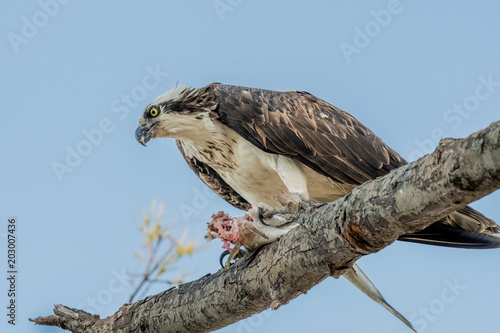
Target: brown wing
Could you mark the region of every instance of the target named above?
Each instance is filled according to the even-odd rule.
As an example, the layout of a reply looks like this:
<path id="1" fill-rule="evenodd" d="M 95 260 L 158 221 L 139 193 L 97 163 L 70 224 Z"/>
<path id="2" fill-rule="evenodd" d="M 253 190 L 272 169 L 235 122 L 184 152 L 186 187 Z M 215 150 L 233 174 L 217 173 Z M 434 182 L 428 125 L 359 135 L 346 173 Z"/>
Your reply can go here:
<path id="1" fill-rule="evenodd" d="M 358 185 L 387 173 L 391 170 L 406 163 L 401 157 L 368 129 L 353 117 L 347 113 L 308 93 L 295 91 L 281 92 L 235 86 L 216 84 L 211 85 L 219 104 L 217 111 L 220 121 L 262 150 L 291 157 L 300 161 L 311 168 L 341 183 Z"/>
<path id="2" fill-rule="evenodd" d="M 178 140 L 176 140 L 177 145 L 187 163 L 196 174 L 207 186 L 224 200 L 239 209 L 246 210 L 251 208 L 250 204 L 227 184 L 220 176 L 217 172 L 207 165 L 195 158 L 187 156 Z"/>
<path id="3" fill-rule="evenodd" d="M 217 115 L 219 120 L 257 147 L 267 152 L 284 155 L 298 160 L 316 171 L 341 183 L 357 185 L 386 174 L 391 170 L 407 163 L 406 161 L 367 128 L 351 115 L 308 93 L 296 91 L 281 92 L 227 85 L 215 83 L 205 88 L 213 93 L 218 102 Z M 496 223 L 469 207 L 465 207 L 417 234 L 401 236 L 401 240 L 457 247 L 500 247 L 500 238 L 488 235 L 500 231 Z M 441 228 L 448 228 L 456 230 L 454 234 Z"/>

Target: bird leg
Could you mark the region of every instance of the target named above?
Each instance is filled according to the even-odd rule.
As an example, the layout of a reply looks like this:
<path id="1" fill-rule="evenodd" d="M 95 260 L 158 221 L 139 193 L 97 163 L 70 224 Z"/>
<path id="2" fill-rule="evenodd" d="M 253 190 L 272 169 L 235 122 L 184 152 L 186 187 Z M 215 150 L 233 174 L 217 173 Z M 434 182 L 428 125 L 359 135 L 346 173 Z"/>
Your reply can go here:
<path id="1" fill-rule="evenodd" d="M 258 216 L 259 220 L 263 225 L 268 226 L 272 226 L 266 222 L 265 221 L 266 218 L 264 217 L 263 208 L 259 206 L 258 209 Z M 292 217 L 291 219 L 287 220 L 282 223 L 277 225 L 273 225 L 273 227 L 280 228 L 281 228 L 294 222 L 296 218 L 297 217 Z"/>
<path id="2" fill-rule="evenodd" d="M 276 224 L 279 228 L 269 225 L 261 224 L 259 217 L 258 205 L 252 205 L 252 209 L 244 217 L 233 218 L 226 213 L 220 212 L 213 214 L 211 222 L 207 223 L 208 232 L 204 237 L 209 241 L 218 238 L 224 243 L 223 247 L 231 254 L 223 267 L 228 268 L 231 262 L 237 255 L 241 246 L 243 246 L 250 251 L 257 249 L 262 246 L 273 242 L 296 226 L 297 222 L 289 221 L 284 216 L 279 216 Z M 268 216 L 269 211 L 263 211 L 262 214 Z M 232 251 L 230 247 L 230 244 L 235 245 Z M 227 254 L 223 253 L 220 260 L 222 262 L 222 258 Z M 275 220 L 273 215 L 272 219 Z"/>
<path id="3" fill-rule="evenodd" d="M 295 222 L 298 212 L 303 210 L 312 208 L 315 209 L 320 208 L 328 203 L 320 203 L 307 200 L 308 196 L 300 193 L 286 191 L 282 191 L 275 199 L 281 203 L 282 207 L 271 207 L 264 203 L 257 204 L 258 210 L 258 216 L 259 220 L 263 225 L 281 228 Z M 251 216 L 252 212 L 256 205 L 252 205 L 252 208 L 248 211 Z"/>
<path id="4" fill-rule="evenodd" d="M 248 211 L 249 215 L 259 220 L 260 223 L 267 227 L 282 228 L 292 223 L 296 220 L 296 216 L 290 213 L 287 206 L 279 207 L 272 207 L 263 203 L 252 205 L 252 208 Z M 289 204 L 295 204 L 294 202 Z"/>

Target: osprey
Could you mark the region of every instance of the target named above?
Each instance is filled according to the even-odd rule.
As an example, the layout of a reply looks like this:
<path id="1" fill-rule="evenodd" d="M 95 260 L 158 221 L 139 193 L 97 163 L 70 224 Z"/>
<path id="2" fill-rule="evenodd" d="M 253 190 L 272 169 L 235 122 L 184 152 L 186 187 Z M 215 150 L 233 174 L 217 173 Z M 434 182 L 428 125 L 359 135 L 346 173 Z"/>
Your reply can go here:
<path id="1" fill-rule="evenodd" d="M 185 160 L 202 181 L 222 198 L 237 208 L 248 210 L 253 203 L 264 203 L 274 207 L 282 204 L 276 199 L 281 193 L 299 194 L 302 198 L 315 202 L 330 202 L 344 196 L 362 183 L 388 173 L 393 169 L 406 164 L 405 160 L 351 115 L 306 92 L 298 91 L 274 91 L 213 83 L 200 89 L 179 85 L 161 95 L 146 107 L 136 130 L 136 139 L 144 146 L 151 138 L 174 138 Z M 491 235 L 500 230 L 496 223 L 470 207 L 465 207 L 454 212 L 444 219 L 415 234 L 400 236 L 400 240 L 436 245 L 463 248 L 500 248 L 500 238 Z M 379 293 L 371 298 L 388 305 Z M 361 279 L 362 271 L 355 271 L 354 278 Z M 366 277 L 365 286 L 370 281 Z"/>

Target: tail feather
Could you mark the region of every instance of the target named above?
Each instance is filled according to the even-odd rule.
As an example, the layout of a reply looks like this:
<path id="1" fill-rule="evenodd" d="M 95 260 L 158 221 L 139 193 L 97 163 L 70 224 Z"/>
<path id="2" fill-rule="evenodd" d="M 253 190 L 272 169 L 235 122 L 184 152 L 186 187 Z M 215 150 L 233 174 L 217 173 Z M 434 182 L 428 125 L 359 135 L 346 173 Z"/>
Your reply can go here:
<path id="1" fill-rule="evenodd" d="M 451 225 L 457 228 L 466 230 L 470 231 L 474 231 L 479 233 L 492 234 L 500 232 L 499 226 L 492 220 L 488 218 L 476 210 L 469 206 L 466 206 L 450 214 L 443 222 L 447 224 Z"/>
<path id="2" fill-rule="evenodd" d="M 417 233 L 399 236 L 398 240 L 433 245 L 458 248 L 464 248 L 485 249 L 500 248 L 500 238 L 491 234 L 500 232 L 500 228 L 493 220 L 489 219 L 477 211 L 467 206 L 452 213 L 444 219 L 433 224 Z M 369 297 L 382 306 L 403 322 L 411 329 L 416 332 L 411 323 L 388 303 L 374 285 L 355 263 L 352 269 L 346 270 L 343 274 L 344 277 Z"/>
<path id="3" fill-rule="evenodd" d="M 359 267 L 355 263 L 352 269 L 346 270 L 343 274 L 343 276 L 365 294 L 373 300 L 382 306 L 403 322 L 407 326 L 415 332 L 416 332 L 411 323 L 402 315 L 389 304 L 374 285 Z"/>
<path id="4" fill-rule="evenodd" d="M 448 247 L 471 249 L 487 249 L 500 248 L 500 238 L 494 235 L 459 229 L 452 226 L 440 223 L 435 223 L 430 226 L 416 233 L 412 234 L 403 235 L 398 238 L 398 240 L 410 242 Z"/>
<path id="5" fill-rule="evenodd" d="M 479 212 L 468 206 L 467 206 L 452 213 L 444 219 L 433 224 L 417 233 L 399 236 L 398 240 L 433 245 L 458 248 L 477 249 L 485 249 L 500 248 L 500 238 L 491 234 L 500 232 L 500 229 L 493 220 L 486 217 Z"/>

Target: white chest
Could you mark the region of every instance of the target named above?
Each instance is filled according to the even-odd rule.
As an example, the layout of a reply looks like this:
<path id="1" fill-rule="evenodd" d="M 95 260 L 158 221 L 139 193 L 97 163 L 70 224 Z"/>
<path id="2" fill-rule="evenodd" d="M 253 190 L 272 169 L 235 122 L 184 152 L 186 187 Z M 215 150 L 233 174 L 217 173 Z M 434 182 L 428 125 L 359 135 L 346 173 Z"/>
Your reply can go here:
<path id="1" fill-rule="evenodd" d="M 264 202 L 273 205 L 277 205 L 276 196 L 287 189 L 280 176 L 277 169 L 279 155 L 271 154 L 262 151 L 244 139 L 234 131 L 221 124 L 214 123 L 212 129 L 206 132 L 211 134 L 201 138 L 202 134 L 195 140 L 181 140 L 186 155 L 193 157 L 208 165 L 218 173 L 224 180 L 230 186 L 250 203 Z"/>
<path id="2" fill-rule="evenodd" d="M 327 202 L 335 200 L 349 193 L 354 186 L 342 185 L 316 172 L 294 159 L 280 155 L 267 153 L 259 149 L 232 130 L 219 122 L 206 119 L 199 126 L 196 131 L 189 131 L 190 134 L 179 139 L 187 156 L 195 158 L 208 165 L 218 173 L 225 182 L 250 203 L 258 203 L 263 202 L 275 207 L 281 204 L 275 199 L 286 192 L 290 193 L 299 194 L 305 199 L 309 199 L 318 202 Z"/>

